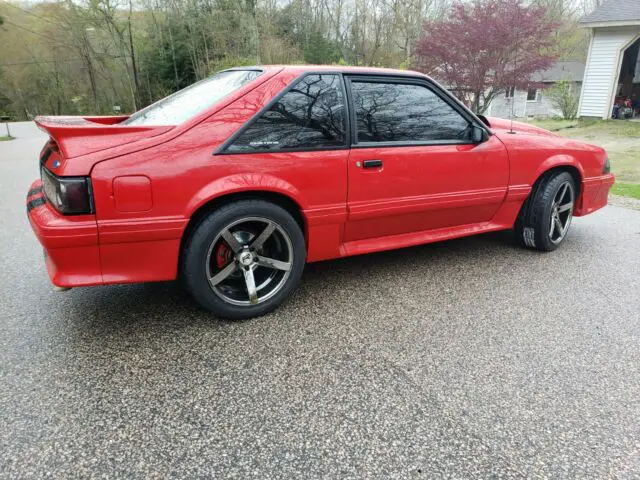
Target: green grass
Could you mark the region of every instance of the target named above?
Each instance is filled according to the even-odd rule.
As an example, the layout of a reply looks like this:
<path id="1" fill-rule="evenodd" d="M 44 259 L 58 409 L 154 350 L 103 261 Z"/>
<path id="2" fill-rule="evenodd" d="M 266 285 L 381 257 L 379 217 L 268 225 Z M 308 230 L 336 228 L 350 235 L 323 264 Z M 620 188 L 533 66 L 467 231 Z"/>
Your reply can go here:
<path id="1" fill-rule="evenodd" d="M 628 150 L 621 149 L 617 151 L 611 148 L 606 148 L 611 162 L 611 170 L 616 176 L 616 180 L 625 183 L 640 183 L 640 145 L 637 150 L 630 149 Z"/>
<path id="2" fill-rule="evenodd" d="M 640 200 L 640 184 L 620 183 L 615 183 L 612 188 L 611 193 L 622 196 L 635 198 Z"/>
<path id="3" fill-rule="evenodd" d="M 574 128 L 578 126 L 578 120 L 568 121 L 570 120 L 554 119 L 536 119 L 532 120 L 529 120 L 526 122 L 551 131 L 557 132 L 564 129 Z"/>
<path id="4" fill-rule="evenodd" d="M 10 136 L 0 136 L 0 141 L 9 141 L 14 139 L 16 137 Z"/>
<path id="5" fill-rule="evenodd" d="M 555 132 L 560 135 L 598 145 L 606 149 L 611 162 L 611 170 L 616 176 L 616 184 L 612 190 L 615 194 L 637 198 L 640 187 L 640 122 L 635 122 L 616 120 L 575 120 L 571 121 L 555 119 L 531 120 L 529 123 Z"/>
<path id="6" fill-rule="evenodd" d="M 575 120 L 551 119 L 534 119 L 527 122 L 566 136 L 583 136 L 596 138 L 601 135 L 610 135 L 620 137 L 634 137 L 640 141 L 640 122 L 634 122 L 618 120 L 577 119 Z"/>

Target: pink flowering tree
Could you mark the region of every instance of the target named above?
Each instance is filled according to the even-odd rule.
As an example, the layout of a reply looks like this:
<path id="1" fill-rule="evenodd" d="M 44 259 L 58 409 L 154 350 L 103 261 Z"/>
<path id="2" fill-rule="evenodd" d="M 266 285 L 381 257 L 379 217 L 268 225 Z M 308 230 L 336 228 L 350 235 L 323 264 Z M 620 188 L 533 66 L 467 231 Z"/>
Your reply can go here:
<path id="1" fill-rule="evenodd" d="M 548 69 L 556 60 L 554 31 L 558 27 L 548 16 L 545 8 L 535 5 L 525 5 L 522 0 L 475 0 L 466 3 L 456 2 L 451 9 L 449 16 L 442 20 L 425 22 L 423 29 L 423 35 L 416 45 L 415 52 L 416 68 L 430 75 L 452 91 L 477 113 L 483 113 L 495 97 L 511 88 L 522 89 L 532 86 L 530 79 L 534 72 Z"/>

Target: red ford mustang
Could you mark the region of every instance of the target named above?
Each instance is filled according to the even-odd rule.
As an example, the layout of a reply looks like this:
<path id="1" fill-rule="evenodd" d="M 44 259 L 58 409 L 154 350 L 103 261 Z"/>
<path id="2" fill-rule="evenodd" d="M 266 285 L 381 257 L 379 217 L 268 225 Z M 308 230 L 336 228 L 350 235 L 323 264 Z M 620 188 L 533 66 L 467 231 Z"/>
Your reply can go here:
<path id="1" fill-rule="evenodd" d="M 567 139 L 532 126 L 495 119 L 476 116 L 435 82 L 420 73 L 368 68 L 291 66 L 230 69 L 212 76 L 127 117 L 39 117 L 35 123 L 51 136 L 40 155 L 41 177 L 28 191 L 27 210 L 33 230 L 46 251 L 46 267 L 53 284 L 64 287 L 181 279 L 200 305 L 223 317 L 236 319 L 261 315 L 277 307 L 299 283 L 305 263 L 410 246 L 486 232 L 514 228 L 523 245 L 545 251 L 554 250 L 566 236 L 572 217 L 584 215 L 604 206 L 614 179 L 604 149 Z"/>

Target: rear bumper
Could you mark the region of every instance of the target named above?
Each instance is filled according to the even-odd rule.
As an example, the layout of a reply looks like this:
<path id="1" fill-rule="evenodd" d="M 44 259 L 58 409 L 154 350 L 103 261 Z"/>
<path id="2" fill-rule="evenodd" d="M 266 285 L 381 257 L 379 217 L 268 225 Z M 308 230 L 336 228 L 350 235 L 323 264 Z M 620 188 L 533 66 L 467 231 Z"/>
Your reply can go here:
<path id="1" fill-rule="evenodd" d="M 581 185 L 581 192 L 579 204 L 574 212 L 575 216 L 583 216 L 593 212 L 607 205 L 609 191 L 615 182 L 615 178 L 613 174 L 606 174 L 601 176 L 584 179 Z"/>
<path id="2" fill-rule="evenodd" d="M 38 240 L 44 248 L 46 269 L 53 284 L 62 287 L 86 286 L 101 284 L 103 280 L 101 274 L 97 224 L 94 215 L 64 216 L 60 214 L 48 204 L 42 190 L 42 182 L 38 180 L 31 185 L 27 197 L 27 215 L 32 228 Z"/>

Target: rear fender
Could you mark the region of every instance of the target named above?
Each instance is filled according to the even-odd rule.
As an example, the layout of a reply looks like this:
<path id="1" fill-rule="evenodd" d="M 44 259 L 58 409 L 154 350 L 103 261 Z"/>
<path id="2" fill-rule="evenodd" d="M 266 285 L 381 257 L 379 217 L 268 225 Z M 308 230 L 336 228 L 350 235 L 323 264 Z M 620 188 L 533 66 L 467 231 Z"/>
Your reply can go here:
<path id="1" fill-rule="evenodd" d="M 300 191 L 288 182 L 272 175 L 264 174 L 254 174 L 247 173 L 243 174 L 236 174 L 220 178 L 202 188 L 195 194 L 187 205 L 185 213 L 185 217 L 189 218 L 201 207 L 209 202 L 225 195 L 236 193 L 247 192 L 265 191 L 282 194 L 288 197 L 299 205 L 302 210 L 308 208 L 308 203 Z"/>

